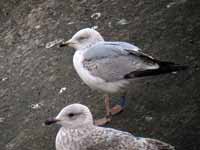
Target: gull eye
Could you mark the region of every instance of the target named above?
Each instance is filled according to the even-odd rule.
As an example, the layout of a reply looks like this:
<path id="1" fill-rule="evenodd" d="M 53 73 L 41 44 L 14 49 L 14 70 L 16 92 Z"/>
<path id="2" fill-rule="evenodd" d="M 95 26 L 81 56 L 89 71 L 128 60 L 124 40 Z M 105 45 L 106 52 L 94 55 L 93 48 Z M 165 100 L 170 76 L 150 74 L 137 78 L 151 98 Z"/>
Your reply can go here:
<path id="1" fill-rule="evenodd" d="M 81 36 L 77 39 L 80 41 L 85 40 L 83 39 L 87 39 L 87 37 L 85 36 Z"/>
<path id="2" fill-rule="evenodd" d="M 76 115 L 73 113 L 69 113 L 68 115 L 70 118 Z"/>

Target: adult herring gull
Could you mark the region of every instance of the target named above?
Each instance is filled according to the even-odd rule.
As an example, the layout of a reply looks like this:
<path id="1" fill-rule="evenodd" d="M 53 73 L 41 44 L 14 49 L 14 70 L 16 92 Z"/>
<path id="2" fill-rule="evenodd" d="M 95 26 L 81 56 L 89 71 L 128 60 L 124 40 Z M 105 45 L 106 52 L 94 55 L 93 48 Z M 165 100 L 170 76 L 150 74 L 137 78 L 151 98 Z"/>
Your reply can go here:
<path id="1" fill-rule="evenodd" d="M 130 133 L 117 130 L 110 128 L 106 128 L 93 125 L 93 120 L 92 115 L 90 111 L 86 106 L 79 104 L 71 104 L 62 109 L 60 113 L 54 118 L 51 118 L 46 121 L 45 124 L 48 125 L 55 123 L 59 124 L 62 126 L 58 132 L 56 138 L 56 150 L 113 150 L 174 150 L 174 147 L 164 142 L 155 139 L 139 137 L 136 137 Z"/>
<path id="2" fill-rule="evenodd" d="M 73 47 L 76 51 L 73 57 L 73 62 L 75 69 L 79 75 L 82 80 L 90 87 L 97 90 L 102 91 L 106 93 L 104 101 L 106 110 L 106 116 L 103 118 L 96 121 L 96 125 L 102 125 L 106 123 L 111 121 L 111 116 L 116 114 L 120 112 L 124 109 L 125 105 L 126 96 L 126 90 L 125 88 L 132 79 L 141 77 L 150 76 L 182 70 L 187 67 L 179 65 L 171 62 L 167 62 L 158 60 L 142 52 L 137 46 L 130 44 L 126 42 L 109 42 L 104 40 L 100 33 L 93 29 L 86 28 L 79 31 L 69 40 L 60 44 L 60 47 L 67 46 Z M 110 93 L 116 93 L 121 92 L 120 104 L 110 107 Z"/>

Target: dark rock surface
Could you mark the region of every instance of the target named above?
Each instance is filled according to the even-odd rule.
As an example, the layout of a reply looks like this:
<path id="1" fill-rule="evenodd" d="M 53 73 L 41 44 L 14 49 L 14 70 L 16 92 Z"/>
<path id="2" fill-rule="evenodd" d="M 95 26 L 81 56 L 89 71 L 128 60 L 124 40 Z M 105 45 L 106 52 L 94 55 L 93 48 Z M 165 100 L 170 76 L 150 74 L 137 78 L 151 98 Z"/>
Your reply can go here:
<path id="1" fill-rule="evenodd" d="M 64 0 L 0 0 L 0 7 L 0 119 L 0 149 L 5 150 L 47 150 L 54 149 L 54 141 L 58 126 L 50 127 L 43 126 L 43 122 L 50 116 L 55 116 L 61 108 L 70 103 L 79 102 L 88 105 L 93 113 L 95 118 L 103 116 L 104 111 L 102 94 L 95 91 L 91 91 L 87 86 L 83 84 L 75 72 L 72 63 L 73 50 L 69 48 L 64 50 L 55 46 L 47 49 L 45 45 L 50 42 L 59 39 L 68 39 L 77 31 L 86 27 L 98 26 L 98 31 L 108 40 L 119 40 L 128 41 L 134 43 L 146 52 L 151 54 L 155 57 L 163 60 L 174 61 L 181 64 L 187 64 L 191 66 L 189 70 L 175 74 L 171 74 L 144 79 L 135 81 L 130 87 L 128 99 L 128 105 L 126 110 L 118 116 L 113 118 L 113 122 L 109 126 L 132 132 L 134 135 L 155 138 L 168 142 L 177 147 L 177 150 L 199 150 L 200 138 L 200 51 L 200 0 L 155 0 L 151 1 L 141 0 Z M 91 18 L 91 15 L 98 12 L 102 15 L 98 18 Z M 60 89 L 66 86 L 66 90 L 59 94 Z"/>

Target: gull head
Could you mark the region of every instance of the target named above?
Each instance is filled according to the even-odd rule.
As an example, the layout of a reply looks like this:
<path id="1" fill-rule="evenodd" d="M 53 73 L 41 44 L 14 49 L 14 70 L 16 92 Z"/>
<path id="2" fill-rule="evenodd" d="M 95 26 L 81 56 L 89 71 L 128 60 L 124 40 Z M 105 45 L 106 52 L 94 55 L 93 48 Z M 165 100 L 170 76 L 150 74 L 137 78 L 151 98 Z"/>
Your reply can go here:
<path id="1" fill-rule="evenodd" d="M 50 118 L 47 120 L 45 122 L 46 125 L 50 125 L 55 123 L 59 124 L 65 128 L 65 129 L 69 129 L 71 128 L 75 129 L 77 128 L 81 128 L 85 126 L 88 126 L 93 125 L 93 120 L 92 115 L 88 107 L 85 106 L 81 104 L 72 104 L 63 108 L 58 115 L 54 118 Z"/>
<path id="2" fill-rule="evenodd" d="M 83 29 L 74 34 L 71 39 L 67 41 L 62 43 L 61 45 L 60 43 L 60 47 L 67 46 L 72 47 L 77 50 L 80 50 L 88 48 L 92 46 L 98 42 L 104 41 L 103 37 L 100 34 L 100 33 L 93 29 L 89 28 L 84 28 L 86 29 Z"/>

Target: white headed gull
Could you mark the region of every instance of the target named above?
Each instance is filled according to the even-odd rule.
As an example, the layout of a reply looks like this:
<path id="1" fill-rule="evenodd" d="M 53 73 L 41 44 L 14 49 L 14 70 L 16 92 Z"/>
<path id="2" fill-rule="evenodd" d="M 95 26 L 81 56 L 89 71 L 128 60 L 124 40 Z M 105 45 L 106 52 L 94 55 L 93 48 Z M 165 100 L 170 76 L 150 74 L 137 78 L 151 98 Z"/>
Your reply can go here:
<path id="1" fill-rule="evenodd" d="M 75 69 L 79 75 L 82 80 L 90 87 L 94 89 L 102 91 L 106 93 L 105 99 L 106 111 L 106 117 L 101 119 L 97 120 L 96 124 L 102 125 L 112 120 L 110 116 L 120 112 L 124 109 L 125 103 L 125 88 L 131 79 L 148 76 L 156 75 L 164 73 L 170 73 L 176 71 L 182 70 L 186 68 L 185 66 L 178 65 L 171 62 L 167 62 L 158 60 L 142 52 L 137 46 L 130 44 L 126 42 L 109 42 L 104 40 L 100 33 L 93 29 L 86 28 L 79 31 L 69 40 L 61 44 L 60 47 L 67 46 L 73 47 L 76 51 L 73 58 L 73 62 Z M 110 102 L 109 93 L 116 93 L 121 91 L 122 95 L 120 100 L 120 104 L 110 108 Z"/>

